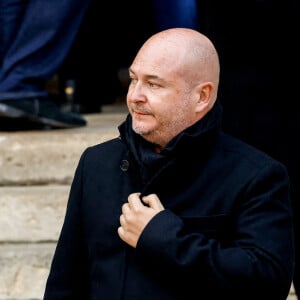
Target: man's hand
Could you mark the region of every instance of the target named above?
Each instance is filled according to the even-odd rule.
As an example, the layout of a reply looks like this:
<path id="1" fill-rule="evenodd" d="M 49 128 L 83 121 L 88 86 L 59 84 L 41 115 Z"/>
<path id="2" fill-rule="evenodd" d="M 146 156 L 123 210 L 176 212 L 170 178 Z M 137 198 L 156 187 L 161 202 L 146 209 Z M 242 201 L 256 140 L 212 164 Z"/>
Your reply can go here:
<path id="1" fill-rule="evenodd" d="M 148 223 L 156 214 L 164 209 L 164 208 L 156 194 L 151 194 L 142 198 L 143 203 L 140 198 L 140 193 L 134 193 L 129 195 L 127 203 L 123 204 L 122 209 L 122 213 L 120 217 L 120 225 L 121 225 L 118 229 L 118 233 L 121 239 L 125 242 L 131 246 L 135 248 L 138 240 L 141 234 L 145 227 Z"/>

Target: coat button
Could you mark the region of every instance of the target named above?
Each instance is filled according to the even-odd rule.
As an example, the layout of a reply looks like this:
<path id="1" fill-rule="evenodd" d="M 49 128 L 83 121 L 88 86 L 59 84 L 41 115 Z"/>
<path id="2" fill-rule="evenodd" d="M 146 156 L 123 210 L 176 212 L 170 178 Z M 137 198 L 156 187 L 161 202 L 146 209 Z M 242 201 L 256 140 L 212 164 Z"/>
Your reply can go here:
<path id="1" fill-rule="evenodd" d="M 123 171 L 127 171 L 129 167 L 129 161 L 127 160 L 122 160 L 120 166 L 121 170 Z"/>

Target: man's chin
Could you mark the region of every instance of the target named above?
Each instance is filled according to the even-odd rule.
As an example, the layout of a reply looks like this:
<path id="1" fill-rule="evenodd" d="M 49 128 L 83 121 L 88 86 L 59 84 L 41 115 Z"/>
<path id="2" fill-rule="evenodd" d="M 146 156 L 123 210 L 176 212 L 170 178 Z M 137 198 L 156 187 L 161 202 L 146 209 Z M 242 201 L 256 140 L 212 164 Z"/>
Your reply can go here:
<path id="1" fill-rule="evenodd" d="M 141 126 L 133 125 L 133 128 L 134 132 L 135 132 L 140 135 L 144 137 L 146 137 L 150 135 L 151 135 L 151 134 L 153 131 L 153 129 L 148 128 L 144 126 Z"/>
<path id="2" fill-rule="evenodd" d="M 135 132 L 136 133 L 144 137 L 146 137 L 151 134 L 150 133 L 149 131 L 142 130 L 138 128 L 133 128 L 133 129 Z"/>

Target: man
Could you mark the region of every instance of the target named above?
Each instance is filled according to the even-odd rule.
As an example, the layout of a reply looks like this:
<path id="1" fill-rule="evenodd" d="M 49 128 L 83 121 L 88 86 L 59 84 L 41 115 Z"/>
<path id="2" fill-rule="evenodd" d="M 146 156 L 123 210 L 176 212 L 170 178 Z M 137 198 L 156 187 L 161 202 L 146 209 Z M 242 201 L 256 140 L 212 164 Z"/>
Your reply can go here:
<path id="1" fill-rule="evenodd" d="M 288 175 L 285 167 L 265 154 L 246 144 L 221 132 L 221 109 L 217 99 L 219 79 L 219 60 L 215 47 L 208 38 L 195 30 L 184 28 L 174 28 L 157 33 L 149 38 L 141 48 L 129 69 L 131 81 L 127 94 L 128 116 L 119 127 L 120 137 L 86 149 L 80 159 L 71 188 L 65 219 L 54 256 L 46 286 L 44 300 L 89 299 L 153 299 L 157 300 L 190 299 L 283 300 L 287 298 L 292 281 L 294 254 L 291 210 Z"/>

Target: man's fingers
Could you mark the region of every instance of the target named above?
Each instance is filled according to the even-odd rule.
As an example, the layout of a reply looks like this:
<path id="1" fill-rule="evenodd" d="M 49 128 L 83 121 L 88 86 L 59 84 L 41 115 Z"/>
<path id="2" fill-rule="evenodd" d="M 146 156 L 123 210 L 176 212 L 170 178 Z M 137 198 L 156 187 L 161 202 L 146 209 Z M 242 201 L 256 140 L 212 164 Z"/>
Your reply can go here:
<path id="1" fill-rule="evenodd" d="M 121 214 L 120 219 L 120 225 L 123 227 L 126 223 L 125 218 L 123 214 Z"/>
<path id="2" fill-rule="evenodd" d="M 143 204 L 140 198 L 140 193 L 132 193 L 134 194 L 130 194 L 128 198 L 128 204 L 131 209 L 135 209 L 140 207 L 144 205 Z"/>
<path id="3" fill-rule="evenodd" d="M 118 231 L 117 229 L 118 233 L 118 234 L 122 240 L 124 240 L 125 232 L 122 226 L 118 227 Z"/>
<path id="4" fill-rule="evenodd" d="M 130 211 L 129 203 L 124 203 L 122 206 L 122 213 L 125 214 L 129 211 Z"/>
<path id="5" fill-rule="evenodd" d="M 119 218 L 120 222 L 120 226 L 118 229 L 118 233 L 121 239 L 132 247 L 136 247 L 139 238 L 142 232 L 149 221 L 159 212 L 164 209 L 164 208 L 159 199 L 155 194 L 151 194 L 147 196 L 143 197 L 143 202 L 140 198 L 141 193 L 133 193 L 128 196 L 128 202 L 123 204 L 121 208 L 122 213 Z"/>
<path id="6" fill-rule="evenodd" d="M 142 208 L 145 204 L 155 210 L 162 211 L 164 208 L 161 202 L 156 194 L 152 194 L 145 196 L 142 197 L 142 201 L 140 197 L 141 193 L 133 193 L 128 196 L 128 203 L 123 204 L 122 210 L 123 214 L 131 210 L 137 211 Z"/>
<path id="7" fill-rule="evenodd" d="M 143 202 L 148 205 L 155 210 L 159 210 L 159 211 L 164 209 L 164 208 L 161 202 L 156 194 L 152 194 L 142 197 Z"/>

